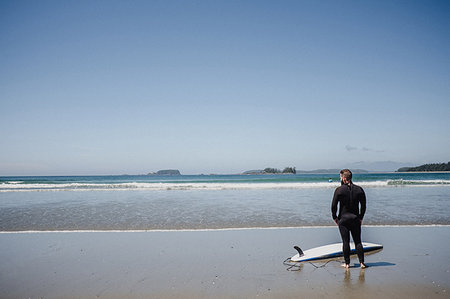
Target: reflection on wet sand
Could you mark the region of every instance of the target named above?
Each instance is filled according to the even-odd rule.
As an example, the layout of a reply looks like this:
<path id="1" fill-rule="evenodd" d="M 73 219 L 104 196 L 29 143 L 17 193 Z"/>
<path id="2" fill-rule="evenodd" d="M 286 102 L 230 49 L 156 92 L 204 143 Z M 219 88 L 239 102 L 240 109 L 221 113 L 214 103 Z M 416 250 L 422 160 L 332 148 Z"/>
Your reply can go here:
<path id="1" fill-rule="evenodd" d="M 346 269 L 345 271 L 344 280 L 344 284 L 346 287 L 350 287 L 353 285 L 361 285 L 365 283 L 365 269 L 360 269 L 358 277 L 358 280 L 353 283 L 352 284 L 351 276 L 351 272 L 353 272 L 349 269 Z"/>

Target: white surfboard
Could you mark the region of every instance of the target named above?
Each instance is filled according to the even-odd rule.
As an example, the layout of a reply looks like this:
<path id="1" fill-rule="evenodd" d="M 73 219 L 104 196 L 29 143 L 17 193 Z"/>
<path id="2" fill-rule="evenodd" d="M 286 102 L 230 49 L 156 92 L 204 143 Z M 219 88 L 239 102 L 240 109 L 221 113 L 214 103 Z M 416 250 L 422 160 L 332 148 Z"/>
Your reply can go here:
<path id="1" fill-rule="evenodd" d="M 305 250 L 304 252 L 297 246 L 293 247 L 299 252 L 295 255 L 289 259 L 293 262 L 300 262 L 327 259 L 335 258 L 343 256 L 342 243 L 336 243 Z M 371 252 L 378 251 L 382 250 L 383 246 L 379 244 L 370 243 L 362 242 L 364 252 Z M 349 254 L 353 255 L 356 254 L 355 246 L 353 242 L 350 243 L 351 253 Z"/>

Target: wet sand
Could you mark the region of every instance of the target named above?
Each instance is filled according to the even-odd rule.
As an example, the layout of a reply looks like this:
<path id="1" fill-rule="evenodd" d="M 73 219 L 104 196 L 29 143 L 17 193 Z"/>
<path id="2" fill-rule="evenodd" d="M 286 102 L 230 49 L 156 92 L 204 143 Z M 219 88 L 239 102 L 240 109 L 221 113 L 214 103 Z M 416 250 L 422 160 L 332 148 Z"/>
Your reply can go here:
<path id="1" fill-rule="evenodd" d="M 352 268 L 347 271 L 341 267 L 339 260 L 326 263 L 304 264 L 295 271 L 288 271 L 282 261 L 296 253 L 292 246 L 297 245 L 304 249 L 341 241 L 336 227 L 318 228 L 263 229 L 202 231 L 96 232 L 0 233 L 0 298 L 245 298 L 323 298 L 327 297 L 352 298 L 450 298 L 450 226 L 410 227 L 363 227 L 363 241 L 384 244 L 382 252 L 366 256 L 367 269 L 361 270 L 358 266 L 356 258 L 352 258 Z"/>

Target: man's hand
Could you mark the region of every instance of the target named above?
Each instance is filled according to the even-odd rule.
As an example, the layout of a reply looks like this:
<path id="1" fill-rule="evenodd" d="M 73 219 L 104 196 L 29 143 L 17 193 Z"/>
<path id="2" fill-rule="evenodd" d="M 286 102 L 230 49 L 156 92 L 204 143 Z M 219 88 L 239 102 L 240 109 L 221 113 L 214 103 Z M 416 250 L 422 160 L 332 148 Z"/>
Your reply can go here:
<path id="1" fill-rule="evenodd" d="M 336 224 L 337 226 L 338 224 L 338 219 L 336 219 L 338 218 L 334 219 L 334 221 Z"/>

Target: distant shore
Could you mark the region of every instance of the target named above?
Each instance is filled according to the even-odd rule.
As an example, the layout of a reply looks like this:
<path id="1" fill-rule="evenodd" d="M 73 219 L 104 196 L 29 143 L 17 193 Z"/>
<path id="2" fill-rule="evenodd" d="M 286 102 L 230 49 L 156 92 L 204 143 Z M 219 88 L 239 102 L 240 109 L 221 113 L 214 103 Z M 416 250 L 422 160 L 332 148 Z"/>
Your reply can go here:
<path id="1" fill-rule="evenodd" d="M 284 175 L 313 174 L 334 175 L 339 174 L 339 168 L 334 170 L 325 171 L 319 170 L 306 171 L 304 170 L 297 170 L 296 174 L 290 173 L 272 173 L 254 172 L 250 172 L 246 171 L 241 173 L 221 173 L 199 174 L 179 174 L 182 176 L 206 176 L 235 175 Z M 450 173 L 450 171 L 402 171 L 402 172 L 391 170 L 393 171 L 381 171 L 359 170 L 352 170 L 353 174 L 397 174 L 420 173 Z M 150 175 L 156 175 L 154 174 L 147 174 Z"/>
<path id="2" fill-rule="evenodd" d="M 140 176 L 161 176 L 166 177 L 189 176 L 214 176 L 249 175 L 282 175 L 283 173 L 276 174 L 268 173 L 254 173 L 250 174 L 244 172 L 240 173 L 212 173 L 206 174 L 202 173 L 198 174 L 188 174 L 182 173 L 175 175 L 159 175 L 155 173 L 142 174 L 131 174 L 127 173 L 115 174 L 90 174 L 84 175 L 80 174 L 72 175 L 67 174 L 55 175 L 12 175 L 6 174 L 0 175 L 0 177 L 5 178 L 35 177 L 65 177 L 69 176 L 74 177 L 89 177 L 112 176 L 110 177 L 119 176 L 127 177 Z M 393 174 L 432 173 L 450 173 L 450 171 L 409 171 L 405 172 L 391 171 L 370 171 L 364 170 L 359 172 L 356 170 L 352 170 L 353 174 Z M 307 171 L 300 170 L 295 174 L 314 174 L 331 175 L 335 175 L 339 174 L 339 169 L 332 171 L 324 171 L 324 172 L 315 170 Z M 292 175 L 294 174 L 288 173 L 285 175 Z"/>

